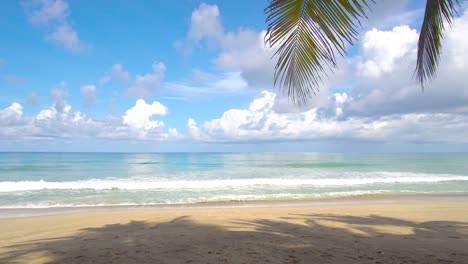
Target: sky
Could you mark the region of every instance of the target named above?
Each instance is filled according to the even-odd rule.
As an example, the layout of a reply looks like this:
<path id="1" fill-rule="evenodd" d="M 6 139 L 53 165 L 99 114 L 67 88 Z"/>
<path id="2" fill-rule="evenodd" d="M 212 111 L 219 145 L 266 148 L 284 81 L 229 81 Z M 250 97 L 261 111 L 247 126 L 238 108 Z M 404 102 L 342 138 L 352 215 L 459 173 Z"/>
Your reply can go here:
<path id="1" fill-rule="evenodd" d="M 254 151 L 372 152 L 468 151 L 468 14 L 465 3 L 461 0 L 460 12 L 445 34 L 441 58 L 436 78 L 422 91 L 413 76 L 417 42 L 425 1 L 395 0 L 377 0 L 367 18 L 363 20 L 358 39 L 348 48 L 346 57 L 339 58 L 338 67 L 321 85 L 319 93 L 303 106 L 294 105 L 273 82 L 275 60 L 274 49 L 264 45 L 266 27 L 264 9 L 269 1 L 199 1 L 191 0 L 169 1 L 137 1 L 25 0 L 21 1 L 1 1 L 0 6 L 0 123 L 0 151 L 93 151 L 116 152 Z"/>

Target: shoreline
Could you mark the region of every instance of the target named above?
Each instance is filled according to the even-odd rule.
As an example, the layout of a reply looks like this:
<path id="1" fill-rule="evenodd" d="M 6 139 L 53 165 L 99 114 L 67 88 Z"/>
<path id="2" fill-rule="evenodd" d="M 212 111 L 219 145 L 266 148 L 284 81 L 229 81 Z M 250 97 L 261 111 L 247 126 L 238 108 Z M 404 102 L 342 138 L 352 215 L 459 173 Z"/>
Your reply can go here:
<path id="1" fill-rule="evenodd" d="M 268 208 L 287 207 L 310 206 L 350 205 L 353 204 L 384 204 L 407 203 L 451 202 L 468 202 L 468 193 L 462 192 L 454 193 L 381 193 L 358 195 L 339 197 L 322 197 L 310 199 L 285 199 L 265 200 L 225 201 L 203 202 L 192 203 L 170 204 L 138 205 L 99 205 L 67 207 L 27 208 L 0 208 L 0 219 L 28 218 L 38 216 L 57 215 L 75 213 L 91 212 L 114 211 L 141 211 L 164 210 L 205 209 L 218 209 L 241 208 Z"/>

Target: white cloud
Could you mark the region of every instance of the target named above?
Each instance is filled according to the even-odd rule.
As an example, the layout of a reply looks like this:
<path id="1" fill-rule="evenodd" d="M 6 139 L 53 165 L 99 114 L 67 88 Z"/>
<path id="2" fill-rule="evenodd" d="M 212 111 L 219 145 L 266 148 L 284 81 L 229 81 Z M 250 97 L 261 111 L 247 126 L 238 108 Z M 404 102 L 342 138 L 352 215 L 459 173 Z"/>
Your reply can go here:
<path id="1" fill-rule="evenodd" d="M 72 107 L 64 100 L 68 96 L 68 92 L 65 89 L 67 85 L 66 81 L 61 81 L 56 87 L 52 88 L 49 95 L 49 100 L 53 101 L 53 105 L 49 108 L 41 110 L 36 116 L 36 120 L 49 120 L 47 119 L 56 120 L 66 120 L 69 113 Z"/>
<path id="2" fill-rule="evenodd" d="M 41 26 L 50 32 L 46 36 L 46 40 L 50 41 L 70 52 L 77 53 L 85 50 L 86 48 L 82 41 L 80 39 L 77 33 L 70 24 L 68 20 L 69 14 L 69 6 L 67 2 L 62 0 L 31 0 L 23 2 L 23 4 L 31 24 L 35 26 Z"/>
<path id="3" fill-rule="evenodd" d="M 0 138 L 5 138 L 9 135 L 18 135 L 18 131 L 22 129 L 25 125 L 25 122 L 23 120 L 23 107 L 18 103 L 14 102 L 9 106 L 3 109 L 0 109 Z"/>
<path id="4" fill-rule="evenodd" d="M 23 107 L 18 103 L 12 103 L 10 106 L 0 110 L 0 135 L 2 139 L 32 140 L 89 138 L 104 139 L 135 140 L 174 140 L 182 137 L 175 128 L 164 129 L 164 122 L 151 120 L 153 115 L 164 115 L 168 112 L 167 108 L 158 102 L 154 102 L 150 105 L 141 100 L 137 101 L 134 107 L 128 109 L 122 117 L 115 117 L 109 116 L 105 118 L 97 119 L 89 117 L 78 111 L 73 111 L 71 106 L 63 100 L 54 103 L 51 107 L 40 110 L 35 116 L 25 116 L 23 113 Z"/>
<path id="5" fill-rule="evenodd" d="M 167 114 L 167 108 L 159 102 L 155 101 L 151 104 L 147 104 L 144 100 L 140 99 L 136 101 L 135 106 L 127 110 L 123 118 L 123 123 L 134 129 L 139 130 L 147 130 L 160 128 L 164 126 L 164 123 L 161 121 L 154 121 L 150 118 L 155 115 L 161 115 L 163 116 Z"/>
<path id="6" fill-rule="evenodd" d="M 122 64 L 116 64 L 112 65 L 110 70 L 109 73 L 104 76 L 100 79 L 100 83 L 101 85 L 113 80 L 129 81 L 130 79 L 130 74 L 128 71 L 124 71 L 123 68 Z"/>
<path id="7" fill-rule="evenodd" d="M 381 116 L 377 118 L 357 117 L 342 119 L 337 116 L 321 116 L 318 108 L 314 108 L 300 112 L 280 113 L 274 109 L 277 102 L 277 97 L 274 93 L 263 91 L 260 96 L 253 100 L 247 109 L 232 109 L 225 112 L 220 118 L 207 121 L 200 128 L 191 117 L 187 123 L 189 134 L 193 139 L 204 141 L 239 142 L 281 140 L 334 140 L 338 139 L 394 142 L 437 142 L 468 143 L 468 139 L 464 133 L 468 127 L 468 116 L 452 114 L 410 114 Z M 334 95 L 336 105 L 342 104 L 347 95 Z"/>
<path id="8" fill-rule="evenodd" d="M 248 107 L 227 110 L 217 118 L 198 123 L 192 117 L 187 120 L 187 134 L 192 139 L 202 141 L 242 142 L 251 141 L 328 140 L 341 139 L 352 140 L 410 142 L 437 142 L 468 143 L 465 133 L 468 129 L 468 92 L 466 88 L 468 52 L 468 14 L 464 14 L 455 20 L 453 30 L 448 30 L 443 43 L 444 47 L 437 78 L 422 92 L 416 81 L 412 78 L 416 54 L 417 31 L 407 26 L 398 26 L 388 30 L 374 29 L 365 32 L 356 55 L 342 60 L 339 72 L 324 83 L 324 88 L 311 104 L 302 109 L 288 103 L 287 98 L 264 90 Z M 64 84 L 50 93 L 55 105 L 41 111 L 34 117 L 23 116 L 21 104 L 12 105 L 0 111 L 0 134 L 35 138 L 56 137 L 87 137 L 121 139 L 173 139 L 181 137 L 175 129 L 164 129 L 164 122 L 152 118 L 168 114 L 167 107 L 158 102 L 147 103 L 140 99 L 121 117 L 110 117 L 102 119 L 95 119 L 72 110 L 65 100 Z M 218 9 L 207 5 L 198 9 L 195 21 L 203 21 L 200 17 L 207 16 L 213 24 L 192 26 L 186 38 L 192 42 L 218 46 L 220 52 L 213 62 L 221 72 L 211 73 L 194 70 L 189 81 L 163 84 L 177 92 L 187 94 L 222 94 L 244 92 L 248 86 L 271 88 L 274 61 L 270 60 L 270 50 L 263 48 L 264 33 L 242 28 L 235 32 L 224 32 Z M 153 63 L 151 73 L 136 76 L 126 94 L 140 98 L 150 95 L 161 86 L 165 71 L 164 63 Z M 114 64 L 103 83 L 113 78 L 125 80 L 131 79 L 120 64 Z"/>
<path id="9" fill-rule="evenodd" d="M 156 63 L 156 62 L 152 64 L 152 68 L 153 72 L 152 73 L 148 73 L 144 75 L 137 75 L 134 82 L 131 87 L 127 90 L 126 94 L 131 97 L 142 98 L 148 97 L 153 94 L 155 90 L 159 88 L 164 77 L 165 72 L 166 68 L 164 63 L 160 62 Z"/>
<path id="10" fill-rule="evenodd" d="M 445 34 L 445 38 L 443 41 L 443 55 L 441 63 L 450 70 L 454 70 L 458 73 L 462 73 L 468 66 L 468 51 L 466 48 L 468 41 L 468 12 L 465 11 L 461 17 L 455 19 L 453 27 L 446 29 L 449 31 Z M 468 1 L 465 1 L 465 5 L 468 5 Z M 468 8 L 464 9 L 468 10 Z"/>
<path id="11" fill-rule="evenodd" d="M 257 32 L 246 29 L 239 29 L 237 33 L 227 32 L 222 39 L 222 51 L 215 60 L 215 64 L 221 69 L 241 72 L 242 76 L 250 86 L 259 89 L 271 89 L 273 85 L 273 81 L 274 65 L 276 60 L 272 58 L 274 51 L 264 45 L 265 31 Z"/>
<path id="12" fill-rule="evenodd" d="M 62 119 L 66 119 L 68 115 L 71 110 L 71 106 L 65 103 L 60 104 L 58 103 L 54 103 L 54 105 L 48 109 L 41 110 L 36 117 L 37 120 L 43 120 Z"/>
<path id="13" fill-rule="evenodd" d="M 53 32 L 46 36 L 46 39 L 51 41 L 69 51 L 75 53 L 83 51 L 85 47 L 79 38 L 77 33 L 69 24 L 65 23 L 56 28 Z"/>
<path id="14" fill-rule="evenodd" d="M 197 140 L 201 139 L 201 134 L 200 130 L 197 125 L 197 124 L 193 118 L 189 118 L 187 122 L 187 128 L 189 136 L 193 139 Z"/>
<path id="15" fill-rule="evenodd" d="M 398 26 L 389 31 L 383 31 L 375 29 L 375 28 L 365 33 L 361 44 L 362 55 L 365 59 L 358 64 L 358 70 L 363 77 L 380 77 L 382 73 L 392 72 L 400 59 L 405 57 L 405 55 L 415 56 L 416 52 L 416 46 L 418 39 L 418 34 L 415 29 L 411 29 L 407 25 L 403 26 Z"/>
<path id="16" fill-rule="evenodd" d="M 14 122 L 18 120 L 22 117 L 23 113 L 23 107 L 18 103 L 15 102 L 10 105 L 10 106 L 0 110 L 0 120 L 2 120 L 2 124 L 4 122 L 9 123 Z"/>
<path id="17" fill-rule="evenodd" d="M 219 10 L 217 5 L 211 5 L 202 3 L 199 7 L 192 12 L 190 28 L 188 35 L 188 39 L 194 42 L 198 42 L 204 38 L 213 39 L 217 39 L 222 37 L 224 30 L 221 21 Z"/>
<path id="18" fill-rule="evenodd" d="M 274 52 L 270 49 L 265 47 L 264 42 L 265 31 L 258 32 L 250 29 L 239 28 L 237 32 L 230 32 L 225 30 L 222 24 L 219 10 L 216 5 L 209 5 L 202 3 L 192 14 L 190 27 L 185 41 L 180 41 L 176 43 L 176 47 L 183 53 L 190 53 L 192 45 L 197 45 L 201 43 L 208 47 L 215 47 L 220 49 L 220 54 L 213 60 L 216 66 L 221 70 L 229 72 L 239 73 L 240 75 L 249 86 L 259 89 L 268 89 L 272 88 L 273 82 L 274 60 L 270 60 Z"/>
<path id="19" fill-rule="evenodd" d="M 416 60 L 417 33 L 406 26 L 396 27 L 388 31 L 370 30 L 372 37 L 364 38 L 359 55 L 348 59 L 348 71 L 345 77 L 352 84 L 348 93 L 349 99 L 343 106 L 345 116 L 376 116 L 392 114 L 417 113 L 468 113 L 468 91 L 465 86 L 468 81 L 467 70 L 468 53 L 464 47 L 468 45 L 468 13 L 465 12 L 461 17 L 455 19 L 453 29 L 447 29 L 443 43 L 442 55 L 435 79 L 426 86 L 424 94 L 413 76 Z M 398 47 L 398 49 L 391 48 L 387 45 Z M 366 32 L 365 36 L 369 36 Z"/>
<path id="20" fill-rule="evenodd" d="M 208 73 L 197 70 L 193 70 L 190 80 L 183 82 L 169 82 L 165 84 L 169 91 L 173 93 L 185 95 L 185 96 L 190 95 L 192 98 L 199 95 L 208 95 L 213 94 L 227 96 L 234 94 L 246 93 L 247 84 L 239 72 L 224 72 L 216 74 Z"/>
<path id="21" fill-rule="evenodd" d="M 373 29 L 364 34 L 358 54 L 343 60 L 344 71 L 334 78 L 348 87 L 322 98 L 322 103 L 312 104 L 302 110 L 289 106 L 282 98 L 271 92 L 263 91 L 246 109 L 230 109 L 217 118 L 198 125 L 194 119 L 190 119 L 187 123 L 189 135 L 196 140 L 207 141 L 237 142 L 275 140 L 283 141 L 294 140 L 334 140 L 338 139 L 392 142 L 435 142 L 468 143 L 468 91 L 465 86 L 468 82 L 467 69 L 468 53 L 464 47 L 468 46 L 468 13 L 455 19 L 453 30 L 447 30 L 437 77 L 426 89 L 424 93 L 412 77 L 415 65 L 416 49 L 418 33 L 407 26 L 398 26 L 388 30 L 379 30 Z M 337 81 L 331 80 L 324 86 L 327 88 Z"/>
<path id="22" fill-rule="evenodd" d="M 189 30 L 185 40 L 179 40 L 174 43 L 175 48 L 181 53 L 185 55 L 191 54 L 193 45 L 198 45 L 199 41 L 204 41 L 209 46 L 214 46 L 218 45 L 219 39 L 222 38 L 224 29 L 223 28 L 219 11 L 217 5 L 211 5 L 203 3 L 193 11 L 191 16 Z"/>
<path id="23" fill-rule="evenodd" d="M 96 86 L 94 85 L 85 85 L 80 88 L 81 93 L 84 99 L 85 100 L 83 102 L 84 106 L 89 107 L 94 104 L 94 102 L 96 98 Z"/>
<path id="24" fill-rule="evenodd" d="M 386 101 L 384 105 L 403 101 L 405 110 L 411 100 L 416 108 L 423 103 L 417 101 L 415 97 L 421 97 L 420 90 L 413 79 L 418 31 L 400 23 L 412 23 L 417 17 L 422 15 L 423 10 L 413 10 L 403 14 L 404 7 L 409 4 L 409 0 L 401 0 L 393 1 L 385 0 L 372 6 L 370 21 L 365 24 L 365 28 L 376 26 L 387 28 L 393 26 L 390 30 L 372 29 L 362 35 L 358 55 L 350 58 L 339 59 L 342 63 L 332 76 L 321 85 L 319 97 L 329 97 L 326 93 L 329 87 L 340 85 L 352 88 L 355 102 L 360 101 L 361 107 L 356 102 L 352 108 L 356 111 L 364 112 L 367 107 L 374 102 L 376 108 L 384 98 L 390 95 L 391 99 Z M 270 91 L 273 87 L 273 77 L 275 61 L 274 50 L 265 47 L 264 43 L 265 31 L 258 32 L 250 29 L 240 28 L 236 31 L 226 31 L 222 25 L 220 12 L 216 5 L 211 6 L 203 4 L 193 11 L 192 17 L 198 17 L 192 20 L 187 36 L 196 36 L 196 43 L 212 45 L 215 41 L 220 53 L 212 60 L 220 71 L 238 73 L 249 87 Z M 444 49 L 438 80 L 445 79 L 440 77 L 444 71 L 444 63 L 449 60 L 452 66 L 466 64 L 466 49 L 459 43 L 465 43 L 466 27 L 459 25 L 464 23 L 464 17 L 456 19 L 454 31 L 448 30 L 443 45 L 454 48 Z M 426 101 L 431 101 L 440 95 L 444 98 L 438 102 L 448 102 L 456 98 L 458 107 L 463 100 L 456 96 L 464 90 L 459 87 L 460 82 L 456 82 L 458 91 L 454 97 L 449 93 L 435 95 Z M 198 90 L 198 85 L 191 83 L 183 83 L 183 87 L 178 83 L 179 88 Z M 206 21 L 214 28 L 208 30 L 198 26 L 196 21 Z M 371 107 L 371 112 L 376 113 L 382 112 Z M 199 28 L 198 34 L 192 33 L 194 28 Z M 310 100 L 317 104 L 318 98 L 314 97 Z M 404 20 L 395 20 L 396 17 L 404 17 Z M 439 81 L 436 80 L 431 87 L 435 87 Z M 366 98 L 370 100 L 366 103 L 361 102 Z M 424 97 L 433 92 L 426 91 Z M 453 55 L 447 57 L 448 53 L 458 53 Z M 452 81 L 455 74 L 450 74 Z M 213 85 L 204 85 L 209 88 Z"/>
<path id="25" fill-rule="evenodd" d="M 50 22 L 55 22 L 57 21 L 61 22 L 65 21 L 69 13 L 68 9 L 68 5 L 65 1 L 59 0 L 35 0 L 33 1 L 25 2 L 25 4 L 28 8 L 30 13 L 29 16 L 29 21 L 34 25 L 44 25 Z"/>

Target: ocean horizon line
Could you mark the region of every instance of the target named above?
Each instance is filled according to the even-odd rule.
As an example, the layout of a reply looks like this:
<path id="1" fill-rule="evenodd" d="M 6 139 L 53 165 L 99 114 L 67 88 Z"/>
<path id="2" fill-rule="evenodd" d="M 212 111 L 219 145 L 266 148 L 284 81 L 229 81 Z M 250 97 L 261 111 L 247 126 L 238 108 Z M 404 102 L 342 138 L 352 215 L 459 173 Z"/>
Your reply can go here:
<path id="1" fill-rule="evenodd" d="M 468 151 L 147 151 L 149 152 L 141 151 L 4 151 L 0 150 L 0 153 L 56 153 L 99 154 L 99 153 L 106 154 L 163 154 L 167 153 L 196 154 L 198 153 L 203 154 L 250 154 L 248 153 L 257 154 L 279 154 L 286 153 L 309 154 L 376 154 L 464 154 L 468 153 Z"/>

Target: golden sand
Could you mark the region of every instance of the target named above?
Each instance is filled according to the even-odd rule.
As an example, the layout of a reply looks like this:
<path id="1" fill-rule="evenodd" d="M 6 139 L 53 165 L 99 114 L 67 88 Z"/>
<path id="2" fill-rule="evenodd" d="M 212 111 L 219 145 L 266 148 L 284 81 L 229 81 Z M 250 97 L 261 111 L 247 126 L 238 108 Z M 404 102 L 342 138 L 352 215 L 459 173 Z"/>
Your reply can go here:
<path id="1" fill-rule="evenodd" d="M 11 219 L 0 219 L 0 263 L 247 263 L 460 263 L 468 263 L 468 202 L 430 202 L 352 204 L 248 208 L 202 208 L 85 212 Z"/>

